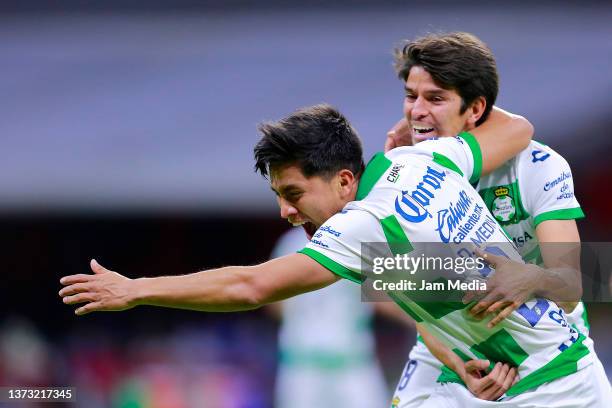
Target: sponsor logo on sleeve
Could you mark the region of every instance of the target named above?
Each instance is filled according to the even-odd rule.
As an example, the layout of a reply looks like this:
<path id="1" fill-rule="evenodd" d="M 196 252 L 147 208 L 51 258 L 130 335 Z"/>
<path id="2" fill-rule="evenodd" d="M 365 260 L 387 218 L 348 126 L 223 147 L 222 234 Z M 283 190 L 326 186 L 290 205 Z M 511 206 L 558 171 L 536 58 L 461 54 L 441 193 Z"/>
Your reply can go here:
<path id="1" fill-rule="evenodd" d="M 336 237 L 340 237 L 342 234 L 341 232 L 334 230 L 332 226 L 328 225 L 325 225 L 320 228 L 319 229 L 319 233 L 324 232 L 326 232 Z"/>
<path id="2" fill-rule="evenodd" d="M 561 193 L 567 194 L 571 193 L 573 198 L 573 192 L 569 191 L 569 185 L 565 181 L 572 178 L 571 172 L 562 172 L 559 176 L 552 180 L 546 182 L 543 188 L 544 191 L 549 191 L 559 185 L 561 185 Z M 561 197 L 557 199 L 564 198 Z"/>
<path id="3" fill-rule="evenodd" d="M 560 188 L 560 192 L 561 194 L 555 199 L 559 200 L 568 199 L 572 199 L 574 196 L 574 192 L 570 189 L 569 184 L 565 183 L 562 184 L 564 185 Z"/>
<path id="4" fill-rule="evenodd" d="M 321 240 L 322 234 L 323 233 L 317 232 L 312 238 L 310 242 L 321 247 L 325 248 L 329 248 L 329 245 L 328 245 L 324 242 Z"/>
<path id="5" fill-rule="evenodd" d="M 531 154 L 532 156 L 532 163 L 535 163 L 539 161 L 544 161 L 550 157 L 550 154 L 545 152 L 541 150 L 533 150 Z"/>

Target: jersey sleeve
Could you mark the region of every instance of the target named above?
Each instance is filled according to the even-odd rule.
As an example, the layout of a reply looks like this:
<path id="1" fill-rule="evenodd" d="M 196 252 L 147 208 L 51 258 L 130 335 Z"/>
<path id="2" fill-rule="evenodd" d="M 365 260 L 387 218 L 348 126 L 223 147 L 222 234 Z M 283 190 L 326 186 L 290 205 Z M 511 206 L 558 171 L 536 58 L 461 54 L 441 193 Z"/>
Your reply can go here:
<path id="1" fill-rule="evenodd" d="M 523 154 L 522 160 L 527 161 L 526 165 L 520 166 L 523 170 L 519 181 L 527 210 L 534 219 L 534 227 L 546 220 L 563 220 L 584 218 L 584 214 L 574 194 L 573 178 L 570 166 L 565 159 L 549 147 L 538 144 Z"/>
<path id="2" fill-rule="evenodd" d="M 429 151 L 432 155 L 433 161 L 449 169 L 458 173 L 467 179 L 472 184 L 477 183 L 481 176 L 482 168 L 482 155 L 480 147 L 475 137 L 471 134 L 467 132 L 463 132 L 455 137 L 447 137 L 425 141 L 418 144 L 418 148 Z"/>
<path id="3" fill-rule="evenodd" d="M 365 211 L 357 210 L 348 210 L 335 215 L 319 228 L 307 245 L 299 252 L 310 257 L 335 274 L 341 277 L 361 284 L 365 279 L 365 274 L 362 274 L 362 242 L 384 242 L 385 238 L 378 220 L 371 214 Z"/>

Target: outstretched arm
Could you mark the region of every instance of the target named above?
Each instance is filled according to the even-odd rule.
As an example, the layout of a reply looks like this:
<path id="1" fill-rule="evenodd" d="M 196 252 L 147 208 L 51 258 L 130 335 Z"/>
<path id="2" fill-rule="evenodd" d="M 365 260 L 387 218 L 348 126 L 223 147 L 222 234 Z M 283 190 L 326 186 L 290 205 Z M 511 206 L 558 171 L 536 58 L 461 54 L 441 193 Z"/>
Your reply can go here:
<path id="1" fill-rule="evenodd" d="M 227 267 L 178 276 L 131 279 L 103 267 L 94 260 L 90 261 L 93 274 L 81 274 L 63 277 L 60 281 L 65 286 L 59 293 L 65 304 L 86 303 L 75 311 L 78 316 L 95 311 L 115 311 L 124 310 L 140 305 L 148 305 L 215 312 L 247 310 L 257 308 L 263 305 L 327 286 L 337 281 L 338 277 L 309 257 L 301 254 L 293 254 L 254 266 L 240 267 Z"/>

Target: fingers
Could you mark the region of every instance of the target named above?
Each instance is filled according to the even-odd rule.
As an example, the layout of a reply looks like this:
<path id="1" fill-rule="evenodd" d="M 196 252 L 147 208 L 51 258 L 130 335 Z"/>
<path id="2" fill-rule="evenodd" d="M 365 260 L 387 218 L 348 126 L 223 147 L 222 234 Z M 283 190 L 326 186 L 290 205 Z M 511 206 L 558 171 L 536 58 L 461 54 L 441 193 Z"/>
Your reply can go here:
<path id="1" fill-rule="evenodd" d="M 66 286 L 78 283 L 84 283 L 92 281 L 93 275 L 83 274 L 76 274 L 78 275 L 74 275 L 66 276 L 61 278 L 60 281 L 61 284 Z"/>
<path id="2" fill-rule="evenodd" d="M 518 372 L 516 368 L 513 367 L 509 369 L 509 370 L 505 380 L 503 384 L 504 392 L 504 393 L 513 385 L 518 381 Z"/>
<path id="3" fill-rule="evenodd" d="M 387 133 L 387 138 L 385 144 L 385 152 L 397 147 L 404 146 L 408 146 L 412 145 L 412 141 L 410 125 L 406 118 L 401 118 Z"/>
<path id="4" fill-rule="evenodd" d="M 90 266 L 92 270 L 95 274 L 99 274 L 107 272 L 109 272 L 109 270 L 100 265 L 95 259 L 92 259 L 90 262 Z"/>
<path id="5" fill-rule="evenodd" d="M 502 321 L 512 314 L 512 312 L 520 307 L 520 303 L 516 302 L 512 302 L 507 306 L 495 317 L 490 321 L 487 325 L 488 328 L 492 328 L 494 327 Z"/>
<path id="6" fill-rule="evenodd" d="M 506 391 L 502 391 L 505 380 L 509 370 L 509 366 L 507 364 L 497 363 L 495 368 L 498 368 L 497 372 L 493 372 L 490 374 L 492 382 L 490 386 L 484 390 L 481 395 L 481 398 L 487 400 L 494 400 L 500 397 Z"/>
<path id="7" fill-rule="evenodd" d="M 480 248 L 475 247 L 474 252 L 476 256 L 482 258 L 485 263 L 494 269 L 503 263 L 508 261 L 508 258 L 501 256 L 492 254 L 485 251 Z"/>
<path id="8" fill-rule="evenodd" d="M 488 293 L 480 300 L 473 306 L 469 310 L 470 314 L 476 317 L 477 316 L 484 312 L 491 307 L 497 302 L 502 300 L 501 296 L 495 291 L 493 291 Z M 480 317 L 481 319 L 484 315 Z"/>
<path id="9" fill-rule="evenodd" d="M 493 384 L 488 388 L 482 392 L 480 398 L 493 401 L 501 397 L 512 385 L 516 381 L 517 373 L 516 369 L 511 367 L 506 364 L 501 364 L 500 370 L 493 379 Z"/>
<path id="10" fill-rule="evenodd" d="M 76 283 L 65 287 L 59 291 L 59 296 L 64 297 L 66 296 L 89 291 L 91 288 L 91 284 L 89 283 Z"/>
<path id="11" fill-rule="evenodd" d="M 490 362 L 487 360 L 470 360 L 465 363 L 465 368 L 468 373 L 482 371 L 486 370 L 489 368 Z"/>
<path id="12" fill-rule="evenodd" d="M 83 293 L 79 293 L 71 296 L 65 296 L 62 301 L 66 304 L 75 304 L 87 302 L 91 302 L 96 300 L 95 294 L 87 292 Z"/>
<path id="13" fill-rule="evenodd" d="M 387 133 L 387 138 L 385 142 L 384 149 L 385 153 L 391 150 L 396 147 L 397 147 L 394 139 L 395 133 L 396 132 L 392 130 Z"/>
<path id="14" fill-rule="evenodd" d="M 93 302 L 85 305 L 75 310 L 75 314 L 80 316 L 83 315 L 96 311 L 104 310 L 104 309 L 101 302 Z"/>

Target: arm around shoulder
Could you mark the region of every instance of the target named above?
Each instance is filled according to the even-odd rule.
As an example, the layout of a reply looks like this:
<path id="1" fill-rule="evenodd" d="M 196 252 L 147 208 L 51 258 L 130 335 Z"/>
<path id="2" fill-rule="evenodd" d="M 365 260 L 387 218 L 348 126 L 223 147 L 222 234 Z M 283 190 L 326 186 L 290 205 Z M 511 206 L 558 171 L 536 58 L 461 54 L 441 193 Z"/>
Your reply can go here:
<path id="1" fill-rule="evenodd" d="M 482 173 L 487 174 L 491 172 L 501 165 L 515 156 L 527 147 L 532 139 L 534 132 L 533 125 L 524 117 L 507 112 L 499 108 L 494 107 L 490 114 L 489 118 L 481 125 L 471 131 L 480 146 L 482 159 Z"/>

